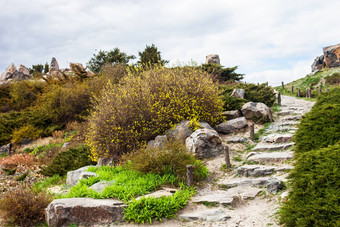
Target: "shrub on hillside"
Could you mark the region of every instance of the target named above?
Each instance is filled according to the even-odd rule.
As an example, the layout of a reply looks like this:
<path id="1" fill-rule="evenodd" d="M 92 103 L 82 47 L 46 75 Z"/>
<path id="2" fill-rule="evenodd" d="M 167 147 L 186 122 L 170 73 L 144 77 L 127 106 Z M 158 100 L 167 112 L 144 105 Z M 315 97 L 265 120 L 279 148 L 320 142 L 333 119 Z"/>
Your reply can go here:
<path id="1" fill-rule="evenodd" d="M 18 167 L 18 166 L 22 166 L 26 168 L 30 168 L 31 167 L 35 164 L 37 163 L 37 161 L 35 157 L 31 155 L 27 154 L 15 154 L 4 157 L 0 161 L 0 166 L 1 166 L 7 169 L 14 169 Z"/>
<path id="2" fill-rule="evenodd" d="M 94 110 L 89 120 L 89 131 L 87 135 L 87 141 L 91 148 L 94 159 L 104 156 L 110 156 L 117 160 L 123 154 L 134 150 L 144 146 L 146 142 L 163 133 L 177 123 L 184 119 L 194 119 L 207 122 L 213 125 L 217 123 L 221 120 L 221 116 L 216 116 L 216 112 L 222 111 L 222 102 L 218 94 L 218 86 L 214 83 L 209 75 L 199 70 L 187 67 L 171 69 L 160 67 L 155 67 L 151 69 L 141 72 L 139 77 L 130 73 L 122 79 L 120 85 L 115 85 L 109 82 L 106 88 L 104 88 L 102 96 L 96 98 L 94 104 Z"/>
<path id="3" fill-rule="evenodd" d="M 14 143 L 18 143 L 18 144 L 22 143 L 24 139 L 29 140 L 33 140 L 38 138 L 43 134 L 43 130 L 41 129 L 39 129 L 30 124 L 23 126 L 18 129 L 13 131 L 12 134 L 12 138 L 11 142 Z"/>
<path id="4" fill-rule="evenodd" d="M 39 172 L 43 174 L 43 175 L 50 176 L 56 175 L 63 176 L 69 171 L 75 170 L 84 166 L 95 164 L 90 158 L 90 150 L 88 146 L 84 145 L 76 148 L 71 148 L 65 151 L 63 151 L 57 154 L 52 160 L 50 164 L 44 167 L 41 167 L 41 171 Z"/>
<path id="5" fill-rule="evenodd" d="M 333 73 L 332 75 L 328 76 L 325 78 L 325 82 L 327 85 L 331 85 L 340 84 L 340 73 L 336 72 L 338 73 Z"/>
<path id="6" fill-rule="evenodd" d="M 290 175 L 291 192 L 289 193 L 287 201 L 283 203 L 280 213 L 280 221 L 288 227 L 299 226 L 340 226 L 340 207 L 339 203 L 340 193 L 340 143 L 337 144 L 317 150 L 308 151 L 300 155 L 296 162 L 295 166 Z"/>
<path id="7" fill-rule="evenodd" d="M 230 86 L 229 85 L 221 86 L 224 104 L 224 110 L 236 110 L 241 109 L 243 104 L 250 101 L 255 102 L 261 102 L 265 104 L 269 107 L 272 107 L 276 99 L 276 97 L 273 89 L 264 84 L 259 85 L 251 84 L 238 83 Z M 232 97 L 231 94 L 234 89 L 244 89 L 245 91 L 245 95 L 244 99 L 236 98 L 237 97 Z"/>
<path id="8" fill-rule="evenodd" d="M 133 152 L 123 156 L 121 160 L 124 161 L 129 168 L 135 170 L 148 173 L 156 173 L 162 175 L 170 173 L 176 176 L 181 180 L 185 179 L 187 171 L 186 165 L 194 165 L 194 176 L 195 180 L 201 180 L 207 177 L 207 170 L 205 166 L 200 161 L 195 158 L 194 154 L 190 153 L 186 148 L 184 144 L 179 141 L 170 141 L 165 143 L 164 147 L 155 148 L 151 147 L 146 148 L 142 148 L 135 152 Z"/>
<path id="9" fill-rule="evenodd" d="M 41 193 L 34 192 L 27 188 L 18 187 L 20 188 L 15 188 L 2 195 L 0 201 L 0 209 L 4 214 L 4 224 L 11 226 L 36 226 L 36 225 L 44 222 L 45 216 L 45 209 L 52 200 L 52 198 L 46 194 L 41 192 Z"/>
<path id="10" fill-rule="evenodd" d="M 330 91 L 319 98 L 316 103 L 313 107 L 312 110 L 303 117 L 300 123 L 297 131 L 294 138 L 295 144 L 295 150 L 297 154 L 299 154 L 307 151 L 324 147 L 334 144 L 340 140 L 340 104 L 336 104 L 340 98 L 340 88 Z"/>

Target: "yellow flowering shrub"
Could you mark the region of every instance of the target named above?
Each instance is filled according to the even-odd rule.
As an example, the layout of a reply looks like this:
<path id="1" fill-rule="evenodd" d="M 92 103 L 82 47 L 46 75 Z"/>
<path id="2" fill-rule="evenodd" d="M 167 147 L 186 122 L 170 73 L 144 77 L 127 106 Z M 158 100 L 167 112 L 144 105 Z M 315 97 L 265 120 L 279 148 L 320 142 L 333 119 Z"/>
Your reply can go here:
<path id="1" fill-rule="evenodd" d="M 88 144 L 91 148 L 92 155 L 95 161 L 98 157 L 112 157 L 117 160 L 122 154 L 130 152 L 144 146 L 146 142 L 162 134 L 167 130 L 184 119 L 196 121 L 205 121 L 213 125 L 222 121 L 222 117 L 215 114 L 222 111 L 223 107 L 223 103 L 218 94 L 218 85 L 214 83 L 210 75 L 205 72 L 190 67 L 166 68 L 160 66 L 148 70 L 135 73 L 129 73 L 121 80 L 119 84 L 108 83 L 104 89 L 100 97 L 95 97 L 93 109 L 89 122 L 89 129 L 86 138 Z"/>

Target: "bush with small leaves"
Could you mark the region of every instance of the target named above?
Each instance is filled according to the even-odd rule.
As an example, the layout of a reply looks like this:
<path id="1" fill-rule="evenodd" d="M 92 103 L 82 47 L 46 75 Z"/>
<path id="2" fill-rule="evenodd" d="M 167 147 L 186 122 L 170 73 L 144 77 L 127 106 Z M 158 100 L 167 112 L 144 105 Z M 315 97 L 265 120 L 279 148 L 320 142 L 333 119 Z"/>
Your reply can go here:
<path id="1" fill-rule="evenodd" d="M 12 138 L 11 142 L 14 143 L 18 144 L 22 143 L 24 139 L 29 140 L 33 140 L 38 138 L 43 134 L 43 130 L 37 128 L 32 125 L 29 124 L 24 126 L 12 132 Z"/>

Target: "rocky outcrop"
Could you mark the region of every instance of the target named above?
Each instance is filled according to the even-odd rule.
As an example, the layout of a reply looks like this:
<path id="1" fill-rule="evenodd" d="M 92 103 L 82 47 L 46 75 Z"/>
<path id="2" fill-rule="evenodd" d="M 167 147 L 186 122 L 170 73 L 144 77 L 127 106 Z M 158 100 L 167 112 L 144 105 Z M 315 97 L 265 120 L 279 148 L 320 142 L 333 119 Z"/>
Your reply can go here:
<path id="1" fill-rule="evenodd" d="M 11 143 L 9 143 L 9 144 L 1 146 L 0 149 L 0 156 L 4 154 L 9 155 L 9 154 L 11 150 Z"/>
<path id="2" fill-rule="evenodd" d="M 258 122 L 256 121 L 262 122 L 266 122 L 273 121 L 272 117 L 271 110 L 266 104 L 262 103 L 248 102 L 243 105 L 241 111 L 244 117 L 248 120 L 252 120 Z"/>
<path id="3" fill-rule="evenodd" d="M 192 133 L 186 140 L 186 146 L 189 151 L 195 154 L 197 158 L 209 158 L 218 156 L 223 150 L 224 148 L 222 145 L 222 140 L 221 138 L 215 130 L 205 129 L 199 129 Z"/>
<path id="4" fill-rule="evenodd" d="M 102 199 L 80 198 L 70 198 L 68 199 L 57 199 L 51 202 L 46 209 L 46 219 L 48 226 L 53 227 L 65 227 L 71 224 L 75 224 L 79 226 L 104 226 L 119 222 L 121 222 L 123 218 L 123 211 L 126 206 L 121 201 L 109 199 Z"/>
<path id="5" fill-rule="evenodd" d="M 247 126 L 247 121 L 245 117 L 241 117 L 228 121 L 224 122 L 216 126 L 216 130 L 220 133 L 227 134 L 235 132 L 235 131 L 243 128 Z"/>
<path id="6" fill-rule="evenodd" d="M 207 56 L 206 57 L 206 64 L 220 64 L 220 60 L 219 55 L 215 54 L 211 54 Z"/>
<path id="7" fill-rule="evenodd" d="M 324 62 L 324 56 L 322 55 L 317 57 L 316 57 L 311 67 L 312 68 L 312 72 L 315 72 L 322 69 L 322 67 L 323 69 L 325 65 Z"/>
<path id="8" fill-rule="evenodd" d="M 80 179 L 88 178 L 92 176 L 96 176 L 98 174 L 91 172 L 87 172 L 87 170 L 89 166 L 86 166 L 79 169 L 73 171 L 69 171 L 67 174 L 66 184 L 71 185 L 76 185 Z"/>
<path id="9" fill-rule="evenodd" d="M 5 72 L 2 73 L 0 77 L 0 81 L 4 82 L 5 81 L 9 81 L 13 80 L 18 81 L 22 80 L 31 79 L 32 77 L 29 72 L 29 69 L 26 67 L 20 64 L 18 70 L 14 64 L 15 63 L 11 63 L 7 68 Z"/>
<path id="10" fill-rule="evenodd" d="M 338 45 L 334 45 L 326 47 L 323 48 L 324 56 L 324 60 L 325 66 L 329 68 L 338 67 L 340 66 L 340 44 L 336 44 Z"/>
<path id="11" fill-rule="evenodd" d="M 53 72 L 58 72 L 60 70 L 59 67 L 58 61 L 57 61 L 55 57 L 52 57 L 51 62 L 49 67 L 49 71 L 50 73 Z"/>
<path id="12" fill-rule="evenodd" d="M 241 111 L 239 110 L 232 110 L 228 111 L 225 111 L 220 114 L 225 117 L 226 120 L 230 120 L 241 117 L 242 115 Z"/>
<path id="13" fill-rule="evenodd" d="M 245 90 L 243 89 L 234 89 L 232 93 L 231 92 L 231 96 L 238 98 L 244 99 L 245 94 Z"/>

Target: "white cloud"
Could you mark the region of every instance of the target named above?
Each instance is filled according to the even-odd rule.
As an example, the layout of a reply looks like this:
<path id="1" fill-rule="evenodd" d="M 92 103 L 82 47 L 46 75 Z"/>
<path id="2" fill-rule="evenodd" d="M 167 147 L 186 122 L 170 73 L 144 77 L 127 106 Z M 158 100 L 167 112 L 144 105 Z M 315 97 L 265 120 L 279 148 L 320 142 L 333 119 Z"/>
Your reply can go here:
<path id="1" fill-rule="evenodd" d="M 309 72 L 313 58 L 322 53 L 322 47 L 340 42 L 340 23 L 338 16 L 340 1 L 332 0 L 317 1 L 267 0 L 254 1 L 248 0 L 229 1 L 217 0 L 206 1 L 202 0 L 174 0 L 170 1 L 144 0 L 103 0 L 99 1 L 89 0 L 64 0 L 56 1 L 30 0 L 0 0 L 0 71 L 4 70 L 9 63 L 23 64 L 29 67 L 33 64 L 44 63 L 55 56 L 62 67 L 67 67 L 69 62 L 80 62 L 85 64 L 96 50 L 102 49 L 107 50 L 117 47 L 126 53 L 136 55 L 148 45 L 154 43 L 159 49 L 165 59 L 171 60 L 171 65 L 177 61 L 186 62 L 192 60 L 201 63 L 205 61 L 205 56 L 212 53 L 219 53 L 222 65 L 227 66 L 239 65 L 239 73 L 246 73 L 246 80 L 257 82 L 273 81 L 272 85 L 282 80 L 289 81 L 303 76 Z M 277 77 L 283 78 L 277 81 Z"/>

